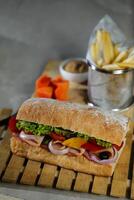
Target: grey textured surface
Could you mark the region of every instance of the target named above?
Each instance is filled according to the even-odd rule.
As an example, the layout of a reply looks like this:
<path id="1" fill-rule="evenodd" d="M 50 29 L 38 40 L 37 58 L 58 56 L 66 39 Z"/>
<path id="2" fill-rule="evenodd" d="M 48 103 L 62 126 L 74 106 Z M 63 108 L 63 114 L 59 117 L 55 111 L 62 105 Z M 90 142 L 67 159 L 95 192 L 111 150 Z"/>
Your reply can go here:
<path id="1" fill-rule="evenodd" d="M 26 200 L 119 200 L 119 198 L 108 197 L 106 196 L 100 195 L 96 195 L 85 193 L 76 192 L 59 190 L 37 187 L 36 188 L 32 186 L 26 186 L 18 185 L 16 188 L 16 185 L 0 184 L 0 193 L 4 194 L 5 195 L 11 195 L 12 197 L 19 198 Z M 120 198 L 120 199 L 125 200 L 124 198 Z M 10 200 L 10 198 L 8 199 Z"/>
<path id="2" fill-rule="evenodd" d="M 24 199 L 16 198 L 12 197 L 8 195 L 1 195 L 0 193 L 0 200 L 22 200 Z"/>
<path id="3" fill-rule="evenodd" d="M 15 111 L 22 101 L 30 96 L 33 90 L 36 77 L 40 74 L 43 69 L 43 65 L 50 59 L 63 59 L 71 57 L 85 57 L 90 33 L 101 17 L 102 18 L 107 13 L 118 23 L 120 27 L 129 39 L 133 40 L 133 9 L 132 11 L 134 1 L 130 0 L 72 0 L 37 0 L 0 0 L 0 95 L 0 107 L 9 106 L 13 107 Z"/>
<path id="4" fill-rule="evenodd" d="M 134 4 L 134 0 L 56 0 L 0 0 L 0 107 L 9 106 L 16 110 L 21 102 L 25 99 L 31 96 L 34 86 L 34 81 L 43 69 L 43 67 L 49 59 L 65 59 L 71 57 L 85 57 L 90 33 L 94 27 L 105 14 L 109 14 L 117 23 L 129 39 L 129 40 L 133 40 L 134 28 L 133 22 L 134 12 L 133 13 Z M 70 199 L 70 200 L 77 199 L 97 199 L 98 197 L 88 194 L 70 193 L 61 191 L 57 191 L 42 189 L 36 189 L 25 187 L 6 185 L 0 184 L 0 193 L 6 194 L 20 198 L 31 199 L 65 199 L 63 200 Z M 104 197 L 99 197 L 100 199 L 104 199 Z"/>

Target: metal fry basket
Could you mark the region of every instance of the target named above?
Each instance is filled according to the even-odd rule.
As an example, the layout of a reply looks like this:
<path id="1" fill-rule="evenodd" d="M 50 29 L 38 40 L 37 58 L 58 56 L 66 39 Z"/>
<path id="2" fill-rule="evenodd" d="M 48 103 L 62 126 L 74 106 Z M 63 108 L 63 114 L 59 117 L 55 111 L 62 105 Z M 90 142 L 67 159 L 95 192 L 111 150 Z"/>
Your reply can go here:
<path id="1" fill-rule="evenodd" d="M 133 103 L 133 99 L 134 79 L 134 71 L 133 69 L 123 70 L 107 71 L 96 67 L 97 66 L 92 65 L 88 62 L 89 67 L 88 74 L 88 95 L 90 103 L 91 103 L 96 106 L 111 110 L 118 110 L 123 109 L 127 107 Z"/>

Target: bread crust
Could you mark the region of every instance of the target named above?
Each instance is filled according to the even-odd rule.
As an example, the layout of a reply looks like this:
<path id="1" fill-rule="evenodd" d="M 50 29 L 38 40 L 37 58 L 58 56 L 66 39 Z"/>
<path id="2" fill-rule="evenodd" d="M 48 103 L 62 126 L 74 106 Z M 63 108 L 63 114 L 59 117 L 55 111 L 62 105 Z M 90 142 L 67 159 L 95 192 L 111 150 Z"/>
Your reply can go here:
<path id="1" fill-rule="evenodd" d="M 23 120 L 51 126 L 56 127 L 62 127 L 62 128 L 78 132 L 83 133 L 92 137 L 99 139 L 119 145 L 121 144 L 126 135 L 128 127 L 128 122 L 127 118 L 118 115 L 116 116 L 111 113 L 94 108 L 89 107 L 85 105 L 73 104 L 65 102 L 56 101 L 51 99 L 31 98 L 23 103 L 20 108 L 17 115 L 17 119 L 19 120 Z"/>
<path id="2" fill-rule="evenodd" d="M 112 176 L 116 163 L 101 165 L 94 162 L 87 160 L 84 156 L 74 157 L 76 156 L 60 155 L 55 155 L 50 152 L 47 150 L 40 147 L 34 147 L 30 145 L 16 137 L 13 137 L 9 140 L 11 140 L 10 147 L 11 145 L 11 151 L 15 154 L 32 160 L 49 163 L 50 164 L 57 165 L 64 168 L 71 169 L 77 171 L 95 175 L 104 176 Z"/>

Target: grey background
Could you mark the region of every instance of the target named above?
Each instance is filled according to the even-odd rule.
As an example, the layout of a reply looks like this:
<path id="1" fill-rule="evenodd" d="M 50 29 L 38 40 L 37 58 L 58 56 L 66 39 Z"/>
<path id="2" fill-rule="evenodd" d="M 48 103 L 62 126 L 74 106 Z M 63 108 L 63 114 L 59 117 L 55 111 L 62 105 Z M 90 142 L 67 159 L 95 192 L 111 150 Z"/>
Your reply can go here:
<path id="1" fill-rule="evenodd" d="M 129 40 L 133 41 L 134 27 L 133 19 L 134 17 L 134 0 L 0 0 L 0 108 L 6 106 L 10 106 L 16 111 L 20 103 L 25 99 L 31 96 L 34 86 L 34 81 L 42 71 L 49 59 L 65 59 L 71 57 L 85 57 L 88 43 L 89 36 L 93 28 L 104 15 L 108 14 L 115 20 Z M 0 193 L 6 194 L 26 199 L 51 199 L 73 199 L 98 199 L 95 195 L 71 193 L 41 189 L 35 189 L 31 187 L 13 186 L 6 184 L 0 184 Z M 26 193 L 25 190 L 29 190 Z M 102 196 L 101 199 L 105 199 Z"/>
<path id="2" fill-rule="evenodd" d="M 133 10 L 134 5 L 133 0 L 0 0 L 0 95 L 0 107 L 10 106 L 15 110 L 17 109 L 20 103 L 31 95 L 34 88 L 34 82 L 43 69 L 49 59 L 65 59 L 71 57 L 85 57 L 90 33 L 94 27 L 105 14 L 109 14 L 117 23 L 128 38 L 129 40 L 133 40 L 134 27 L 133 18 L 134 13 Z"/>

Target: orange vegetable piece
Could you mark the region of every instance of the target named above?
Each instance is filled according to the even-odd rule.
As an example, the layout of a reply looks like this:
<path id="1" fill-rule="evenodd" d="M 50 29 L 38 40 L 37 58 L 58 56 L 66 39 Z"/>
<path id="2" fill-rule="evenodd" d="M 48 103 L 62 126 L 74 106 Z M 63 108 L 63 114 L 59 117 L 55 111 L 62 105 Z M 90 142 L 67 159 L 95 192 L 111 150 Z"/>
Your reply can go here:
<path id="1" fill-rule="evenodd" d="M 58 83 L 57 87 L 54 92 L 55 98 L 59 100 L 67 100 L 68 99 L 68 95 L 69 83 L 67 82 L 60 82 L 62 83 Z"/>
<path id="2" fill-rule="evenodd" d="M 42 75 L 36 80 L 35 87 L 36 85 L 36 89 L 46 86 L 49 86 L 51 83 L 51 78 L 49 76 L 45 75 Z"/>
<path id="3" fill-rule="evenodd" d="M 68 81 L 63 79 L 61 76 L 57 76 L 56 78 L 52 80 L 51 77 L 50 77 L 46 75 L 41 75 L 36 81 L 35 85 L 36 87 L 36 92 L 35 92 L 37 97 L 52 98 L 54 98 L 60 100 L 66 100 L 68 99 L 68 95 L 69 83 Z"/>
<path id="4" fill-rule="evenodd" d="M 72 138 L 65 140 L 62 144 L 69 147 L 78 149 L 82 147 L 81 146 L 87 142 L 85 139 L 77 137 L 73 137 L 75 138 Z"/>
<path id="5" fill-rule="evenodd" d="M 36 97 L 48 98 L 52 98 L 53 92 L 53 87 L 47 86 L 43 86 L 45 87 L 36 88 Z"/>

